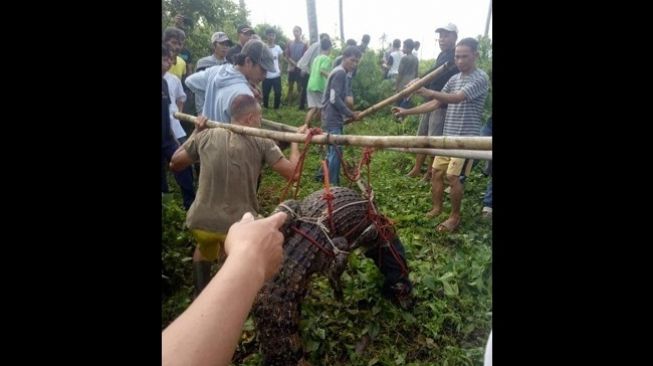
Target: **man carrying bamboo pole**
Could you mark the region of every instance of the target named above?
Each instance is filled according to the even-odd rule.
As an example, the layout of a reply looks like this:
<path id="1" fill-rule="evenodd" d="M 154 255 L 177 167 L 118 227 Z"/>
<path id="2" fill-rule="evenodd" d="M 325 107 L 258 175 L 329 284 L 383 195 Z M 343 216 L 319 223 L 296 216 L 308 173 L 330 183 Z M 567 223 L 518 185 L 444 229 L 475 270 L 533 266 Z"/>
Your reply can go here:
<path id="1" fill-rule="evenodd" d="M 212 120 L 228 123 L 232 120 L 229 111 L 235 97 L 243 94 L 255 96 L 258 92 L 257 85 L 265 79 L 267 72 L 275 72 L 275 68 L 272 54 L 267 46 L 259 40 L 251 40 L 246 43 L 241 52 L 235 56 L 235 64 L 226 64 L 205 69 L 190 76 L 186 79 L 186 84 L 195 94 L 203 95 L 205 100 L 201 114 Z"/>
<path id="2" fill-rule="evenodd" d="M 431 72 L 447 62 L 454 63 L 454 52 L 458 30 L 455 24 L 450 23 L 445 26 L 437 28 L 435 32 L 438 33 L 438 42 L 441 52 L 438 56 L 433 67 L 427 74 Z M 440 108 L 422 115 L 416 136 L 441 136 L 443 132 L 444 122 L 447 106 L 445 103 Z M 455 74 L 459 72 L 456 67 L 438 77 L 432 81 L 427 88 L 434 91 L 441 91 L 446 82 Z M 421 173 L 421 168 L 427 155 L 421 154 L 417 154 L 415 164 L 411 171 L 406 175 L 410 177 L 418 177 Z M 424 174 L 423 181 L 431 181 L 432 171 L 430 156 L 427 162 L 427 172 Z"/>
<path id="3" fill-rule="evenodd" d="M 362 54 L 359 48 L 355 46 L 348 46 L 343 53 L 342 63 L 331 71 L 326 86 L 321 103 L 322 107 L 322 129 L 329 134 L 342 134 L 345 119 L 353 118 L 355 121 L 358 117 L 359 111 L 352 111 L 346 106 L 347 86 L 347 73 L 352 71 L 356 68 Z M 338 186 L 339 182 L 341 148 L 336 145 L 329 145 L 327 153 L 327 164 L 329 172 L 329 180 L 331 185 Z M 321 179 L 323 172 L 319 171 L 315 178 Z"/>
<path id="4" fill-rule="evenodd" d="M 460 72 L 452 77 L 443 88 L 441 92 L 433 91 L 423 88 L 419 90 L 420 94 L 434 98 L 434 99 L 417 107 L 406 110 L 398 107 L 393 107 L 393 113 L 398 117 L 432 111 L 440 107 L 444 103 L 448 104 L 444 127 L 444 136 L 479 136 L 484 103 L 488 93 L 488 75 L 483 71 L 476 68 L 476 60 L 479 56 L 478 49 L 478 41 L 472 38 L 465 38 L 458 43 L 455 49 L 455 62 Z M 460 180 L 461 175 L 469 174 L 472 164 L 472 159 L 466 159 L 438 156 L 433 160 L 432 195 L 433 208 L 426 216 L 435 217 L 441 214 L 442 208 L 445 172 L 451 188 L 450 196 L 452 209 L 449 218 L 437 226 L 436 230 L 440 232 L 449 232 L 454 230 L 460 225 L 461 217 L 461 205 L 463 194 L 463 186 Z"/>
<path id="5" fill-rule="evenodd" d="M 260 210 L 256 194 L 257 180 L 265 163 L 288 180 L 294 179 L 293 175 L 299 159 L 298 143 L 291 143 L 290 160 L 286 159 L 277 145 L 271 139 L 243 135 L 219 128 L 205 129 L 207 118 L 203 116 L 198 116 L 198 125 L 186 143 L 177 149 L 170 164 L 171 171 L 179 171 L 200 160 L 201 166 L 197 197 L 188 211 L 186 223 L 197 243 L 193 257 L 195 296 L 199 294 L 209 281 L 211 265 L 218 257 L 222 250 L 226 233 L 230 225 L 238 221 L 246 211 L 256 215 Z M 261 119 L 261 107 L 252 95 L 240 94 L 234 98 L 231 107 L 232 124 L 250 127 L 260 127 Z M 297 132 L 303 133 L 307 130 L 303 125 Z"/>

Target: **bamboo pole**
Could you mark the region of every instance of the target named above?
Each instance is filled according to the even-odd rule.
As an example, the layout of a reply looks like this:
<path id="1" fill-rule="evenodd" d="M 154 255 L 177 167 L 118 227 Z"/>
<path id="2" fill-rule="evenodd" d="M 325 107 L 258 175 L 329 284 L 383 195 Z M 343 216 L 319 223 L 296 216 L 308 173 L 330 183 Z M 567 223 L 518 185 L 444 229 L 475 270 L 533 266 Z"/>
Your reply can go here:
<path id="1" fill-rule="evenodd" d="M 459 158 L 464 158 L 480 160 L 492 160 L 492 151 L 476 150 L 452 149 L 439 149 L 417 148 L 384 148 L 387 150 L 402 152 L 421 154 L 436 156 L 454 157 Z"/>
<path id="2" fill-rule="evenodd" d="M 387 150 L 402 152 L 431 155 L 435 157 L 435 155 L 452 157 L 476 159 L 479 160 L 492 160 L 492 150 L 487 151 L 454 149 L 438 149 L 416 148 L 384 148 Z M 298 130 L 296 127 L 264 119 L 262 125 L 289 132 L 295 132 Z"/>
<path id="3" fill-rule="evenodd" d="M 385 99 L 368 108 L 361 112 L 356 122 L 367 116 L 376 112 L 382 108 L 408 96 L 429 83 L 438 76 L 449 71 L 455 67 L 455 63 L 447 62 L 428 74 L 426 75 L 410 86 L 405 88 L 396 94 Z M 356 121 L 353 120 L 349 120 L 345 122 L 345 125 Z"/>
<path id="4" fill-rule="evenodd" d="M 312 137 L 311 142 L 317 144 L 328 144 L 361 146 L 381 148 L 393 147 L 416 148 L 464 149 L 471 150 L 492 150 L 492 137 L 462 136 L 373 136 L 351 135 L 339 135 L 323 134 Z M 208 121 L 208 126 L 223 128 L 239 133 L 282 141 L 299 143 L 304 142 L 306 138 L 305 134 L 285 132 L 281 132 L 230 124 L 221 123 L 213 121 Z M 174 116 L 180 120 L 196 123 L 196 117 L 191 115 L 175 112 Z"/>
<path id="5" fill-rule="evenodd" d="M 280 131 L 291 132 L 295 132 L 299 129 L 298 128 L 293 126 L 265 119 L 262 119 L 262 123 L 261 121 L 262 126 L 269 127 L 275 130 Z"/>

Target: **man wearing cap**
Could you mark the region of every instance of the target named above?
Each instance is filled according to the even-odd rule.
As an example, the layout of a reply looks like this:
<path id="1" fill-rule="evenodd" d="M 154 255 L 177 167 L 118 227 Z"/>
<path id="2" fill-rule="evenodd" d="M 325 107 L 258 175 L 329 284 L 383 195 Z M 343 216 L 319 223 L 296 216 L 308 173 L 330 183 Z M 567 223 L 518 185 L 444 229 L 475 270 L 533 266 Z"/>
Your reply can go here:
<path id="1" fill-rule="evenodd" d="M 454 51 L 458 33 L 457 27 L 452 22 L 446 25 L 438 28 L 434 32 L 438 34 L 438 42 L 441 52 L 438 56 L 434 65 L 425 75 L 431 72 L 447 62 L 454 63 Z M 441 136 L 443 133 L 445 114 L 448 106 L 444 104 L 433 112 L 429 112 L 422 115 L 416 136 Z M 435 91 L 441 91 L 446 82 L 455 74 L 458 73 L 458 69 L 454 68 L 432 80 L 427 89 Z M 421 168 L 427 155 L 421 154 L 416 154 L 416 159 L 414 167 L 406 176 L 413 177 L 418 177 L 421 173 Z M 431 157 L 427 163 L 427 172 L 424 174 L 423 181 L 430 181 L 432 176 Z M 434 98 L 424 96 L 430 101 Z"/>
<path id="2" fill-rule="evenodd" d="M 251 38 L 253 34 L 255 34 L 254 30 L 248 25 L 241 25 L 237 28 L 239 43 L 228 50 L 226 57 L 227 61 L 232 64 L 235 64 L 235 56 L 239 54 L 244 46 Z"/>
<path id="3" fill-rule="evenodd" d="M 214 53 L 199 60 L 198 59 L 196 71 L 198 72 L 210 67 L 220 65 L 227 63 L 226 56 L 229 47 L 233 46 L 233 43 L 224 32 L 214 32 L 211 38 L 211 42 Z M 201 113 L 204 101 L 204 93 L 200 92 L 195 95 L 195 99 L 196 113 Z"/>
<path id="4" fill-rule="evenodd" d="M 422 87 L 417 93 L 434 99 L 414 108 L 406 110 L 398 107 L 393 107 L 393 113 L 398 116 L 428 112 L 436 110 L 443 104 L 448 104 L 443 131 L 443 136 L 480 136 L 481 117 L 489 88 L 488 74 L 476 67 L 476 61 L 479 55 L 478 50 L 478 41 L 473 38 L 465 38 L 457 43 L 455 50 L 455 62 L 460 72 L 451 77 L 440 91 L 434 91 Z M 442 206 L 445 177 L 450 186 L 451 212 L 448 218 L 437 226 L 436 230 L 440 232 L 453 232 L 461 223 L 461 206 L 464 188 L 461 182 L 461 178 L 469 174 L 472 164 L 471 159 L 436 156 L 433 162 L 432 193 L 433 208 L 428 216 L 436 217 L 442 213 Z"/>
<path id="5" fill-rule="evenodd" d="M 227 63 L 226 56 L 228 49 L 233 46 L 233 42 L 229 38 L 226 33 L 222 32 L 214 32 L 211 38 L 211 44 L 213 49 L 213 53 L 211 55 L 201 58 L 197 63 L 196 71 L 200 71 L 212 66 L 221 65 Z"/>
<path id="6" fill-rule="evenodd" d="M 235 57 L 233 66 L 230 63 L 206 69 L 189 76 L 186 80 L 186 84 L 195 94 L 204 93 L 205 99 L 201 114 L 212 120 L 225 123 L 231 123 L 230 106 L 236 96 L 243 94 L 255 96 L 252 88 L 264 80 L 267 72 L 275 72 L 275 68 L 272 55 L 269 49 L 263 42 L 256 40 L 250 40 Z"/>

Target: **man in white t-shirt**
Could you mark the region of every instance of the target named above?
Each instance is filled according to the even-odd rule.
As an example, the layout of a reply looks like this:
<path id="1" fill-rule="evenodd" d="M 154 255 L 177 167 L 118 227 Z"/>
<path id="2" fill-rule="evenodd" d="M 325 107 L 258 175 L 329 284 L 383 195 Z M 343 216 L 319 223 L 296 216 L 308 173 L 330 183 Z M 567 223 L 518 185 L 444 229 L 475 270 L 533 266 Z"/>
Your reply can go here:
<path id="1" fill-rule="evenodd" d="M 275 44 L 276 36 L 276 31 L 272 28 L 268 28 L 265 33 L 266 37 L 266 43 L 273 56 L 273 60 L 276 71 L 267 73 L 266 78 L 263 82 L 263 104 L 264 108 L 268 108 L 269 97 L 271 89 L 274 88 L 274 109 L 279 109 L 282 91 L 281 86 L 281 71 L 279 65 L 279 58 L 283 55 L 283 51 L 279 45 Z"/>
<path id="2" fill-rule="evenodd" d="M 187 96 L 184 91 L 181 82 L 177 76 L 167 71 L 164 77 L 167 83 L 171 99 L 170 110 L 170 123 L 174 136 L 182 145 L 186 139 L 186 133 L 182 127 L 180 121 L 173 116 L 175 112 L 183 110 L 183 106 L 187 98 Z"/>
<path id="3" fill-rule="evenodd" d="M 387 70 L 387 78 L 394 80 L 398 74 L 399 64 L 403 56 L 403 52 L 401 50 L 401 39 L 395 39 L 392 44 L 392 48 L 389 52 L 382 66 L 383 70 Z"/>

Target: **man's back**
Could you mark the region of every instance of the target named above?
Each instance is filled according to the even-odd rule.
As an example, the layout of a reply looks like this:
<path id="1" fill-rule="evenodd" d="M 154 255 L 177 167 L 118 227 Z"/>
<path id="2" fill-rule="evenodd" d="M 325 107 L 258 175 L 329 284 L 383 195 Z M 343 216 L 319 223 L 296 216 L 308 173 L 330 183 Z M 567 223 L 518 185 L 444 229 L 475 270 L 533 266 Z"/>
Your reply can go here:
<path id="1" fill-rule="evenodd" d="M 407 54 L 402 57 L 399 65 L 396 86 L 397 86 L 396 91 L 403 89 L 406 84 L 410 81 L 417 77 L 419 65 L 419 60 L 415 56 L 411 54 Z"/>
<path id="2" fill-rule="evenodd" d="M 284 156 L 273 140 L 237 134 L 230 131 L 218 128 L 213 128 L 201 132 L 191 137 L 183 146 L 194 161 L 201 160 L 201 167 L 199 181 L 199 186 L 195 200 L 188 212 L 186 223 L 189 228 L 220 232 L 226 232 L 231 224 L 239 220 L 245 212 L 249 211 L 256 215 L 260 210 L 256 195 L 256 187 L 258 177 L 264 164 L 273 165 Z"/>
<path id="3" fill-rule="evenodd" d="M 236 96 L 242 94 L 253 95 L 245 76 L 230 64 L 225 64 L 218 66 L 214 66 L 189 76 L 186 80 L 186 84 L 195 94 L 204 99 L 202 114 L 211 120 L 227 123 L 230 123 L 231 119 L 230 109 L 231 103 Z"/>

